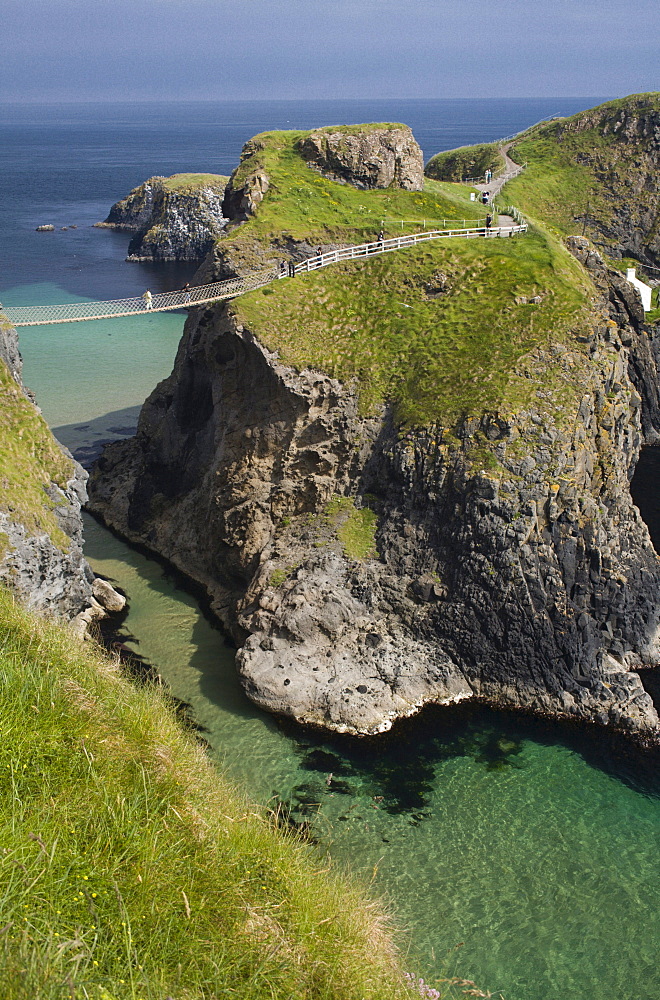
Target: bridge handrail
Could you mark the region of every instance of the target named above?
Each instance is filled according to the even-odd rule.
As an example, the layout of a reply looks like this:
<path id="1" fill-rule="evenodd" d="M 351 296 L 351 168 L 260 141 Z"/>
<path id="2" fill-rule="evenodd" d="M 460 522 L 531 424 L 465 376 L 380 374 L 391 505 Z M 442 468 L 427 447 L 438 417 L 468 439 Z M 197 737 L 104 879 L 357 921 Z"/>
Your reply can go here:
<path id="1" fill-rule="evenodd" d="M 81 302 L 52 305 L 4 307 L 4 314 L 14 326 L 47 325 L 141 314 L 151 311 L 166 311 L 204 305 L 257 289 L 287 275 L 278 264 L 245 276 L 171 292 L 152 294 L 150 305 L 143 296 L 95 302 Z M 311 256 L 293 266 L 294 275 L 306 273 L 338 262 L 368 257 L 401 249 L 434 239 L 488 237 L 508 237 L 527 231 L 527 224 L 518 212 L 515 225 L 497 227 L 476 226 L 469 228 L 431 230 L 345 247 Z"/>

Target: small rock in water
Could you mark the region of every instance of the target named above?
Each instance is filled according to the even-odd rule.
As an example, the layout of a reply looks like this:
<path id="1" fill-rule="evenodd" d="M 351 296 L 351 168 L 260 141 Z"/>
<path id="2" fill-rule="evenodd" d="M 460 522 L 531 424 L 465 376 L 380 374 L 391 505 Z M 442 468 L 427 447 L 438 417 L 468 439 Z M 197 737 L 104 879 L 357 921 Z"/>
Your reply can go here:
<path id="1" fill-rule="evenodd" d="M 49 232 L 54 231 L 55 227 L 51 224 L 44 224 L 36 227 L 36 231 L 40 232 L 44 232 L 48 231 Z"/>

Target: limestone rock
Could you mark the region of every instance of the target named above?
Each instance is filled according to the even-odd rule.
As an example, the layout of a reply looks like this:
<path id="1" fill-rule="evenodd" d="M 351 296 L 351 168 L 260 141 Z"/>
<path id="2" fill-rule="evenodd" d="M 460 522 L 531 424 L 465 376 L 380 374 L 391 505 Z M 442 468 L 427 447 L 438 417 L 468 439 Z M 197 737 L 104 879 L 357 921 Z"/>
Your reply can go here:
<path id="1" fill-rule="evenodd" d="M 108 581 L 102 579 L 98 577 L 94 579 L 92 586 L 92 593 L 94 598 L 105 611 L 114 613 L 122 611 L 126 604 L 126 598 L 115 590 Z"/>
<path id="2" fill-rule="evenodd" d="M 332 179 L 347 182 L 359 188 L 382 188 L 395 187 L 413 191 L 422 190 L 424 169 L 422 151 L 408 126 L 398 125 L 390 127 L 364 126 L 363 130 L 356 131 L 352 128 L 327 128 L 315 130 L 300 141 L 299 151 L 308 164 Z"/>
<path id="3" fill-rule="evenodd" d="M 227 221 L 222 214 L 222 203 L 227 177 L 201 174 L 201 180 L 186 180 L 190 175 L 175 175 L 170 178 L 152 177 L 114 205 L 102 226 L 130 231 L 135 233 L 129 244 L 127 260 L 172 261 L 195 261 L 203 259 L 223 231 Z"/>
<path id="4" fill-rule="evenodd" d="M 64 533 L 66 544 L 56 544 L 47 532 L 21 520 L 4 489 L 0 499 L 0 581 L 14 590 L 30 608 L 70 617 L 78 613 L 91 599 L 93 574 L 83 557 L 81 507 L 86 498 L 87 472 L 60 446 L 70 460 L 71 477 L 63 486 L 51 481 L 42 485 L 51 504 L 59 527 Z M 0 324 L 0 365 L 5 365 L 31 407 L 35 405 L 30 394 L 24 389 L 21 379 L 21 364 L 16 333 L 10 326 Z M 3 434 L 14 434 L 11 396 L 2 399 L 3 415 L 5 419 Z M 44 434 L 51 434 L 44 425 Z"/>

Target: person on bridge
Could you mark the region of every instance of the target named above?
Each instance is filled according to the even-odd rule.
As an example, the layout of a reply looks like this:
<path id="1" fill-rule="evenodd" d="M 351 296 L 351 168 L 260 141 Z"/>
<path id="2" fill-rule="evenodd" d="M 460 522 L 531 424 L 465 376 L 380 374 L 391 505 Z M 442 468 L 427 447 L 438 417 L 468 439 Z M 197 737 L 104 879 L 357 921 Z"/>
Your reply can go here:
<path id="1" fill-rule="evenodd" d="M 191 299 L 190 284 L 187 282 L 183 289 L 184 297 L 184 302 L 189 303 Z"/>
<path id="2" fill-rule="evenodd" d="M 152 309 L 152 294 L 148 288 L 142 296 L 145 304 L 145 309 L 150 310 Z"/>

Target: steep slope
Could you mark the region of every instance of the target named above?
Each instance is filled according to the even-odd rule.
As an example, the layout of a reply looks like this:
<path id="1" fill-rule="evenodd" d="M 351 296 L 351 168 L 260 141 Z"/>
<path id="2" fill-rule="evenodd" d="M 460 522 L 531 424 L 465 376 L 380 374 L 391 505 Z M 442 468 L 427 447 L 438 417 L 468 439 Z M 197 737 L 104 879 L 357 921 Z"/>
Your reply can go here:
<path id="1" fill-rule="evenodd" d="M 586 235 L 608 254 L 615 257 L 628 256 L 656 266 L 660 265 L 659 215 L 660 211 L 660 93 L 649 93 L 610 102 L 593 109 L 531 129 L 514 144 L 508 153 L 518 162 L 527 161 L 526 171 L 507 187 L 507 196 L 525 212 L 548 221 L 563 234 Z"/>
<path id="2" fill-rule="evenodd" d="M 109 1000 L 178 997 L 194 1000 L 235 996 L 261 1000 L 411 1000 L 383 909 L 349 878 L 333 872 L 308 844 L 280 829 L 271 814 L 247 802 L 210 761 L 198 743 L 181 729 L 161 687 L 135 686 L 122 677 L 117 663 L 101 654 L 92 643 L 77 643 L 69 631 L 23 611 L 0 586 L 0 672 L 2 679 L 0 766 L 0 834 L 3 849 L 0 870 L 0 992 L 4 1000 L 60 997 L 67 994 Z"/>

